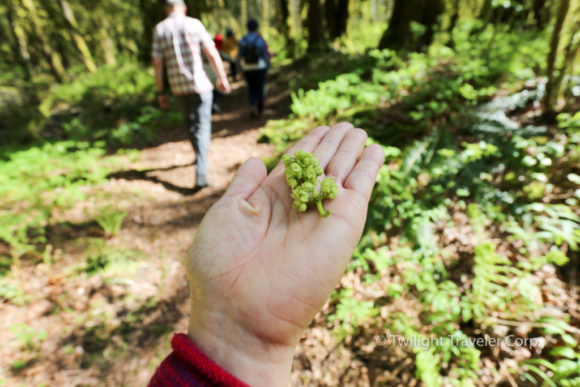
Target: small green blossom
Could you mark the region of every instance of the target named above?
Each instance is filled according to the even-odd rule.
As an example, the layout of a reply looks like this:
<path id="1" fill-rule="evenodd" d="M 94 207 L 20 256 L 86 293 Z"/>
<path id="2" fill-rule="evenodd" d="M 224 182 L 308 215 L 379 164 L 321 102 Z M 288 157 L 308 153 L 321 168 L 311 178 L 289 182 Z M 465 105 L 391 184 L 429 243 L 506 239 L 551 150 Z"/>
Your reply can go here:
<path id="1" fill-rule="evenodd" d="M 317 158 L 312 154 L 302 150 L 297 150 L 293 157 L 287 154 L 283 155 L 282 160 L 285 166 L 285 174 L 287 182 L 292 191 L 291 196 L 294 201 L 292 206 L 300 212 L 305 212 L 310 204 L 315 204 L 320 214 L 325 217 L 329 215 L 330 211 L 324 209 L 321 202 L 326 199 L 334 199 L 338 194 L 338 188 L 333 178 L 327 176 L 320 184 L 320 190 L 316 190 L 317 182 L 318 177 L 322 175 L 324 171 L 320 166 Z"/>

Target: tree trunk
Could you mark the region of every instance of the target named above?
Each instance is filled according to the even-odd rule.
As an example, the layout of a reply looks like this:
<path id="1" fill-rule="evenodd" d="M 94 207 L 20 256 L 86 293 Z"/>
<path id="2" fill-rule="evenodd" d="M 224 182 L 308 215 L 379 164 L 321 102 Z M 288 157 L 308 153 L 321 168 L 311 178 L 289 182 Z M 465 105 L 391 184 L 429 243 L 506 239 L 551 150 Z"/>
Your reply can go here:
<path id="1" fill-rule="evenodd" d="M 443 6 L 441 0 L 395 0 L 394 8 L 390 21 L 389 26 L 383 35 L 379 44 L 379 48 L 383 49 L 387 48 L 392 49 L 404 49 L 415 50 L 419 49 L 423 46 L 427 46 L 432 42 L 433 34 L 433 26 L 437 21 L 437 19 L 443 10 Z M 422 24 L 426 27 L 426 31 L 424 35 L 415 41 L 411 29 L 411 22 L 417 22 Z"/>
<path id="2" fill-rule="evenodd" d="M 547 60 L 547 74 L 548 79 L 545 90 L 543 101 L 544 112 L 550 116 L 554 111 L 555 105 L 557 101 L 559 85 L 555 84 L 558 78 L 554 71 L 555 69 L 555 65 L 560 39 L 560 35 L 570 4 L 570 0 L 561 0 L 557 12 L 556 19 L 550 42 L 550 51 Z"/>
<path id="3" fill-rule="evenodd" d="M 575 25 L 571 28 L 572 33 L 563 53 L 564 59 L 560 69 L 554 77 L 553 88 L 554 101 L 556 101 L 561 89 L 562 82 L 566 73 L 573 74 L 572 72 L 574 60 L 578 54 L 580 47 L 580 18 L 576 20 Z"/>
<path id="4" fill-rule="evenodd" d="M 163 4 L 155 0 L 139 0 L 141 15 L 141 20 L 143 27 L 143 31 L 141 39 L 137 42 L 139 60 L 143 63 L 150 63 L 154 29 L 157 23 L 159 23 L 165 17 Z"/>
<path id="5" fill-rule="evenodd" d="M 183 0 L 186 4 L 187 8 L 187 14 L 192 17 L 196 18 L 200 18 L 203 12 L 207 7 L 205 6 L 207 6 L 204 1 L 196 0 Z M 155 1 L 159 7 L 163 8 L 163 1 Z"/>
<path id="6" fill-rule="evenodd" d="M 484 24 L 488 22 L 491 18 L 493 9 L 492 4 L 492 0 L 484 0 L 483 6 L 482 7 L 478 16 L 478 18 L 484 22 Z"/>
<path id="7" fill-rule="evenodd" d="M 349 11 L 349 0 L 339 0 L 338 6 L 337 25 L 337 30 L 338 36 L 344 35 L 347 31 Z"/>
<path id="8" fill-rule="evenodd" d="M 269 18 L 270 14 L 269 9 L 269 0 L 261 0 L 262 2 L 262 8 L 261 12 L 262 20 L 261 31 L 263 35 L 268 36 L 269 26 Z"/>
<path id="9" fill-rule="evenodd" d="M 245 29 L 248 21 L 248 4 L 247 0 L 241 0 L 241 22 L 244 29 Z"/>
<path id="10" fill-rule="evenodd" d="M 302 22 L 301 13 L 302 7 L 301 0 L 290 0 L 290 8 L 291 22 L 294 41 L 297 42 L 301 39 L 303 34 L 302 27 Z"/>
<path id="11" fill-rule="evenodd" d="M 459 18 L 459 0 L 454 0 L 453 4 L 453 8 L 451 16 L 449 25 L 447 29 L 448 32 L 452 32 L 456 25 Z"/>
<path id="12" fill-rule="evenodd" d="M 84 39 L 80 33 L 76 19 L 72 10 L 70 6 L 66 0 L 58 0 L 63 13 L 65 19 L 67 23 L 67 27 L 76 47 L 81 54 L 81 58 L 85 66 L 89 72 L 96 72 L 96 67 L 92 55 Z"/>
<path id="13" fill-rule="evenodd" d="M 61 58 L 57 51 L 52 49 L 46 37 L 46 35 L 40 20 L 35 6 L 32 0 L 22 0 L 22 4 L 28 15 L 28 19 L 34 32 L 35 37 L 38 39 L 43 53 L 50 66 L 52 73 L 58 81 L 63 81 L 67 78 L 67 74 L 62 62 Z"/>
<path id="14" fill-rule="evenodd" d="M 546 15 L 549 15 L 549 11 L 545 9 L 546 0 L 534 0 L 532 6 L 532 14 L 538 29 L 542 29 L 545 27 L 546 19 Z"/>
<path id="15" fill-rule="evenodd" d="M 377 17 L 379 12 L 378 9 L 378 0 L 371 0 L 371 20 L 375 21 L 378 20 Z"/>
<path id="16" fill-rule="evenodd" d="M 338 38 L 346 32 L 347 26 L 348 16 L 349 0 L 325 0 L 325 16 L 328 35 L 331 40 Z"/>
<path id="17" fill-rule="evenodd" d="M 115 45 L 113 41 L 108 32 L 109 28 L 109 23 L 106 18 L 102 18 L 102 26 L 99 30 L 98 40 L 102 50 L 103 50 L 103 55 L 106 65 L 112 65 L 116 63 L 115 50 Z"/>
<path id="18" fill-rule="evenodd" d="M 278 23 L 280 27 L 280 32 L 284 37 L 287 44 L 290 44 L 292 41 L 290 37 L 290 31 L 288 23 L 289 23 L 290 15 L 289 8 L 289 4 L 288 0 L 280 0 L 278 5 L 279 7 L 279 14 L 278 12 L 279 18 Z"/>
<path id="19" fill-rule="evenodd" d="M 10 33 L 12 34 L 15 45 L 16 58 L 24 70 L 26 79 L 30 81 L 32 72 L 31 59 L 28 49 L 28 44 L 26 34 L 18 22 L 13 2 L 9 2 L 7 9 L 7 16 Z"/>
<path id="20" fill-rule="evenodd" d="M 321 7 L 320 0 L 308 0 L 308 4 L 309 4 L 307 20 L 308 30 L 308 52 L 314 52 L 319 51 L 323 49 L 324 45 L 322 25 L 322 11 Z"/>
<path id="21" fill-rule="evenodd" d="M 326 27 L 328 34 L 330 40 L 334 40 L 338 37 L 337 28 L 337 0 L 325 0 L 324 9 L 325 11 Z"/>

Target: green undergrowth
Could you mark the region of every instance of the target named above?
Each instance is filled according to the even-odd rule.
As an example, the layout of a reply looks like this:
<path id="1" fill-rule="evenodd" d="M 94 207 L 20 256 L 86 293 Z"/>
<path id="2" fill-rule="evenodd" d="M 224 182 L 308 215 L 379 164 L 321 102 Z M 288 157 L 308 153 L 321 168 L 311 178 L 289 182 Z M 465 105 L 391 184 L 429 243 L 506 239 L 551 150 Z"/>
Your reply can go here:
<path id="1" fill-rule="evenodd" d="M 6 132 L 7 142 L 20 143 L 40 138 L 53 140 L 104 141 L 109 148 L 132 147 L 141 147 L 154 143 L 156 139 L 168 129 L 179 127 L 182 117 L 173 109 L 165 111 L 156 107 L 154 78 L 151 69 L 133 62 L 123 61 L 116 65 L 104 66 L 94 73 L 81 73 L 73 77 L 71 81 L 60 84 L 48 85 L 38 81 L 21 85 L 16 82 L 7 94 L 10 97 L 0 101 L 0 115 L 3 119 L 0 129 Z"/>
<path id="2" fill-rule="evenodd" d="M 9 254 L 2 257 L 2 271 L 10 264 L 19 265 L 19 259 L 26 254 L 40 255 L 46 242 L 46 230 L 48 226 L 59 221 L 59 215 L 81 202 L 89 200 L 95 202 L 99 199 L 90 189 L 107 181 L 108 174 L 120 168 L 128 157 L 133 157 L 134 152 L 121 152 L 114 156 L 107 156 L 103 144 L 74 141 L 43 142 L 19 149 L 0 148 L 0 243 L 5 245 Z M 99 221 L 108 233 L 116 233 L 120 227 L 119 219 L 109 220 L 114 214 L 107 217 L 107 211 L 100 211 Z"/>
<path id="3" fill-rule="evenodd" d="M 541 100 L 542 87 L 537 75 L 541 74 L 547 47 L 545 35 L 524 31 L 512 33 L 490 26 L 472 35 L 473 24 L 461 22 L 445 45 L 438 41 L 425 52 L 405 54 L 387 50 L 371 50 L 347 59 L 339 52 L 313 61 L 312 68 L 326 62 L 331 75 L 310 71 L 293 83 L 291 118 L 272 122 L 261 132 L 261 140 L 272 142 L 280 153 L 315 126 L 347 120 L 369 132 L 369 142 L 382 145 L 387 156 L 370 201 L 366 227 L 348 270 L 361 272 L 366 287 L 384 289 L 386 300 L 413 299 L 412 313 L 392 313 L 388 306 L 346 287 L 333 295 L 334 312 L 326 318 L 339 340 L 353 334 L 360 325 L 407 338 L 439 339 L 433 345 L 408 348 L 415 357 L 414 374 L 427 386 L 475 386 L 485 371 L 482 359 L 496 349 L 488 345 L 461 345 L 481 336 L 505 340 L 510 335 L 525 339 L 546 339 L 544 347 L 514 346 L 510 350 L 526 347 L 528 356 L 515 361 L 516 369 L 509 370 L 518 383 L 570 386 L 580 385 L 580 336 L 567 309 L 558 314 L 546 294 L 554 291 L 545 278 L 546 273 L 559 273 L 554 267 L 564 267 L 577 256 L 580 243 L 579 201 L 580 113 L 558 115 L 558 123 L 543 126 L 517 120 L 519 113 Z M 534 90 L 519 93 L 520 102 L 505 102 L 497 112 L 484 105 L 498 96 L 515 95 L 532 79 Z M 508 351 L 491 360 L 496 369 L 490 372 L 500 373 L 500 360 L 515 356 Z M 314 81 L 317 87 L 303 86 Z M 505 330 L 495 328 L 504 324 Z"/>

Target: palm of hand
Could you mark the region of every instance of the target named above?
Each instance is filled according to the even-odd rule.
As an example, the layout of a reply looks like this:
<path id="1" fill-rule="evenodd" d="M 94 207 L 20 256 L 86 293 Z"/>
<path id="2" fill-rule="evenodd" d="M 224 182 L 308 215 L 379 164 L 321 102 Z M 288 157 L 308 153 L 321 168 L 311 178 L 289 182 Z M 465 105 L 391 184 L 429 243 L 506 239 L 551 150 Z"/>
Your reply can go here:
<path id="1" fill-rule="evenodd" d="M 318 128 L 300 142 L 289 153 L 299 149 L 314 151 L 327 173 L 335 178 L 340 190 L 337 198 L 324 204 L 333 213 L 325 219 L 314 209 L 299 214 L 293 207 L 281 164 L 267 176 L 263 164 L 257 160 L 251 160 L 242 167 L 226 193 L 207 214 L 196 236 L 187 266 L 192 292 L 192 315 L 196 313 L 207 330 L 231 320 L 246 333 L 271 345 L 294 346 L 313 317 L 321 308 L 342 274 L 362 231 L 366 215 L 368 198 L 383 157 L 382 150 L 376 146 L 370 147 L 363 153 L 366 134 L 346 124 L 340 124 L 332 129 L 325 127 Z"/>

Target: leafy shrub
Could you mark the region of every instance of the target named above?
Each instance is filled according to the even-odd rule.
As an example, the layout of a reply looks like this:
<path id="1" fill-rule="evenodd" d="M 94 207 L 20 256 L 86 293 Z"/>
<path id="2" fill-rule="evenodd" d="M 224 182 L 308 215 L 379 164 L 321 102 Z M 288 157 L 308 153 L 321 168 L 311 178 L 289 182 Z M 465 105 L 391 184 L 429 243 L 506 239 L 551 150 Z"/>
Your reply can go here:
<path id="1" fill-rule="evenodd" d="M 98 72 L 91 74 L 81 74 L 71 82 L 54 86 L 40 104 L 40 110 L 46 118 L 54 115 L 54 119 L 62 125 L 64 138 L 80 140 L 103 140 L 108 144 L 115 146 L 141 146 L 151 143 L 155 137 L 155 132 L 163 127 L 177 126 L 181 119 L 179 114 L 165 112 L 152 106 L 155 93 L 154 78 L 149 69 L 128 61 L 118 65 L 101 67 Z"/>
<path id="2" fill-rule="evenodd" d="M 55 210 L 68 208 L 75 203 L 87 199 L 83 187 L 99 184 L 104 181 L 119 159 L 113 156 L 100 161 L 106 151 L 97 144 L 92 146 L 86 142 L 63 141 L 52 143 L 48 142 L 22 148 L 18 150 L 0 149 L 0 240 L 9 244 L 14 260 L 34 249 L 36 244 L 45 243 L 45 228 L 50 222 Z"/>
<path id="3" fill-rule="evenodd" d="M 535 272 L 547 264 L 564 265 L 568 260 L 563 245 L 576 252 L 580 243 L 580 220 L 572 208 L 580 198 L 578 190 L 563 203 L 551 203 L 549 195 L 580 180 L 573 166 L 579 159 L 580 115 L 560 114 L 557 134 L 530 125 L 507 127 L 508 115 L 525 109 L 540 98 L 542 90 L 522 91 L 512 103 L 501 107 L 506 120 L 484 127 L 484 118 L 475 108 L 494 96 L 499 89 L 518 90 L 523 82 L 542 72 L 542 56 L 533 52 L 546 52 L 545 34 L 532 31 L 513 34 L 498 26 L 480 26 L 467 21 L 458 23 L 448 47 L 436 42 L 426 53 L 416 53 L 405 56 L 389 51 L 372 50 L 367 53 L 371 66 L 352 69 L 338 76 L 321 80 L 315 89 L 296 88 L 292 95 L 293 115 L 318 124 L 347 119 L 366 129 L 372 141 L 381 144 L 387 155 L 386 165 L 382 167 L 370 202 L 365 230 L 348 270 L 363 269 L 366 282 L 385 281 L 386 297 L 414 297 L 422 304 L 420 319 L 399 315 L 391 316 L 385 327 L 406 337 L 439 338 L 443 344 L 420 350 L 414 349 L 417 377 L 428 386 L 451 385 L 475 385 L 480 367 L 480 348 L 456 346 L 448 337 L 468 338 L 472 327 L 484 330 L 497 318 L 533 322 L 546 327 L 541 334 L 555 336 L 566 343 L 556 352 L 575 357 L 576 345 L 567 322 L 556 323 L 544 306 Z M 438 232 L 452 221 L 452 214 L 464 211 L 478 240 L 468 258 L 474 261 L 464 284 L 450 277 L 450 271 L 457 263 L 448 259 L 449 253 L 441 246 Z M 353 300 L 352 290 L 335 293 L 336 311 L 330 318 L 340 338 L 351 333 L 360 325 L 372 323 L 379 310 L 368 300 Z M 537 356 L 542 358 L 522 364 L 519 372 L 529 380 L 548 376 L 547 383 L 562 383 L 568 377 L 575 377 L 572 364 L 561 362 L 547 349 Z M 488 232 L 507 234 L 508 242 L 521 240 L 522 246 L 513 252 L 517 258 L 505 256 Z M 284 143 L 297 139 L 302 128 L 288 135 L 279 121 L 280 132 L 264 131 L 263 138 L 273 141 L 281 152 Z M 397 271 L 398 281 L 392 281 L 391 270 Z M 285 127 L 299 126 L 294 119 Z M 518 44 L 524 38 L 527 44 Z"/>
<path id="4" fill-rule="evenodd" d="M 123 220 L 129 213 L 125 211 L 120 211 L 119 209 L 109 206 L 106 207 L 102 208 L 96 218 L 96 220 L 99 225 L 104 230 L 106 235 L 111 236 L 117 235 L 121 228 Z"/>

